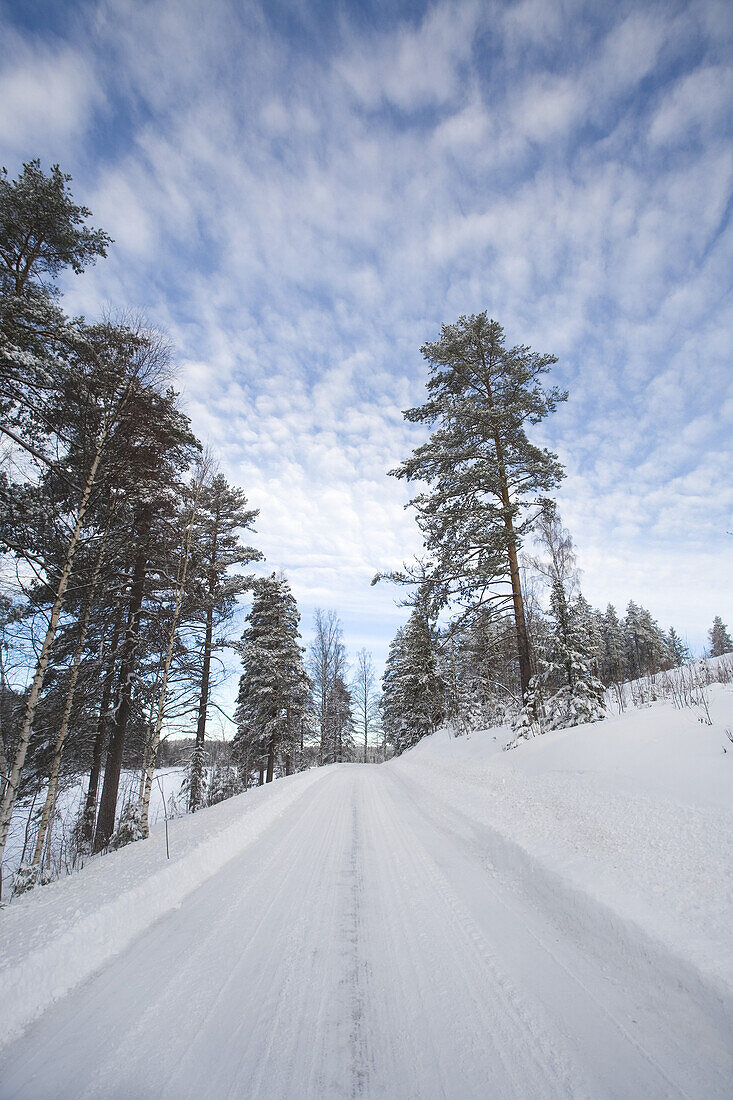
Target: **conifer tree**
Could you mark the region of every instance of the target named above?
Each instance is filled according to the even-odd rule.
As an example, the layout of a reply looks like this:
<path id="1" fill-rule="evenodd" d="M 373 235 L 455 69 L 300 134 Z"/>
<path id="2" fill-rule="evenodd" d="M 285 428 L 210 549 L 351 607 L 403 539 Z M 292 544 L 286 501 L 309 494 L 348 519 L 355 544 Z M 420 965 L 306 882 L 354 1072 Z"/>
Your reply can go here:
<path id="1" fill-rule="evenodd" d="M 398 743 L 400 732 L 406 711 L 401 689 L 400 671 L 405 652 L 404 643 L 405 627 L 399 627 L 389 646 L 382 681 L 382 693 L 379 704 L 385 741 L 393 745 Z"/>
<path id="2" fill-rule="evenodd" d="M 274 574 L 256 583 L 254 599 L 241 645 L 243 667 L 236 714 L 238 729 L 233 748 L 246 778 L 254 768 L 260 771 L 261 780 L 272 781 L 278 753 L 284 757 L 285 767 L 289 771 L 299 735 L 301 719 L 307 707 L 310 685 L 303 662 L 304 649 L 299 643 L 299 615 L 296 603 L 286 578 Z"/>
<path id="3" fill-rule="evenodd" d="M 714 657 L 733 652 L 733 642 L 728 632 L 727 626 L 723 622 L 721 616 L 715 616 L 713 623 L 708 633 L 710 644 L 710 655 Z"/>
<path id="4" fill-rule="evenodd" d="M 543 729 L 563 728 L 603 719 L 605 712 L 604 687 L 597 677 L 590 609 L 582 595 L 569 602 L 561 578 L 555 577 L 551 585 L 550 604 L 551 628 L 548 649 L 540 661 L 540 670 L 532 679 L 524 710 L 516 723 L 517 737 L 526 737 Z"/>
<path id="5" fill-rule="evenodd" d="M 666 637 L 667 647 L 673 667 L 679 667 L 686 663 L 690 658 L 690 651 L 688 646 L 672 626 L 668 632 Z"/>
<path id="6" fill-rule="evenodd" d="M 601 633 L 603 644 L 603 652 L 600 669 L 603 682 L 607 685 L 624 682 L 627 663 L 626 645 L 623 628 L 615 608 L 609 602 L 601 622 Z"/>
<path id="7" fill-rule="evenodd" d="M 213 470 L 200 495 L 195 523 L 193 599 L 193 623 L 189 622 L 189 634 L 195 629 L 199 638 L 194 656 L 194 675 L 198 693 L 196 732 L 197 747 L 191 757 L 189 783 L 187 788 L 189 811 L 194 812 L 203 802 L 203 791 L 200 786 L 204 774 L 205 754 L 203 749 L 212 683 L 212 660 L 217 651 L 228 644 L 226 629 L 236 606 L 237 598 L 252 587 L 253 577 L 239 572 L 239 567 L 262 558 L 261 552 L 242 543 L 240 531 L 250 530 L 259 512 L 248 508 L 243 490 L 230 486 L 220 473 Z"/>
<path id="8" fill-rule="evenodd" d="M 159 619 L 159 608 L 146 612 L 146 602 L 153 586 L 160 583 L 170 592 L 171 581 L 175 589 L 175 567 L 171 576 L 171 537 L 179 543 L 175 518 L 184 490 L 181 478 L 200 447 L 189 430 L 189 420 L 177 409 L 175 392 L 170 390 L 162 394 L 151 389 L 139 392 L 131 409 L 130 425 L 134 437 L 130 441 L 135 460 L 124 464 L 123 472 L 131 549 L 131 572 L 126 597 L 125 619 L 116 674 L 117 681 L 94 842 L 95 852 L 106 847 L 114 829 L 118 793 L 129 720 L 133 711 L 135 687 L 141 685 L 139 670 L 146 648 L 145 620 L 154 625 Z M 165 650 L 167 643 L 161 641 L 157 651 Z"/>
<path id="9" fill-rule="evenodd" d="M 421 348 L 430 370 L 427 403 L 405 411 L 407 421 L 429 424 L 434 430 L 430 438 L 392 473 L 397 477 L 429 484 L 412 501 L 432 564 L 432 587 L 444 602 L 473 607 L 494 596 L 497 584 L 508 584 L 507 599 L 513 608 L 522 693 L 526 692 L 532 671 L 518 556 L 524 536 L 547 506 L 547 497 L 564 474 L 556 455 L 531 443 L 526 430 L 541 421 L 568 395 L 556 389 L 546 391 L 539 380 L 557 360 L 551 355 L 539 355 L 525 346 L 506 347 L 502 326 L 483 313 L 443 326 L 440 339 Z M 415 580 L 397 573 L 393 578 Z"/>
<path id="10" fill-rule="evenodd" d="M 421 738 L 434 732 L 444 715 L 444 685 L 438 669 L 437 641 L 436 632 L 422 599 L 418 595 L 409 619 L 391 644 L 383 680 L 382 713 L 386 733 L 397 754 L 417 743 Z"/>
<path id="11" fill-rule="evenodd" d="M 48 178 L 41 172 L 39 162 L 29 162 L 19 180 L 9 184 L 3 171 L 0 181 L 0 432 L 24 450 L 40 471 L 67 487 L 67 503 L 63 516 L 67 532 L 59 572 L 49 578 L 53 594 L 47 625 L 40 647 L 0 808 L 0 853 L 2 857 L 55 637 L 58 631 L 76 555 L 82 541 L 95 488 L 135 387 L 141 384 L 152 359 L 137 354 L 135 335 L 127 328 L 69 323 L 54 302 L 54 288 L 47 280 L 68 265 L 78 272 L 105 252 L 110 238 L 84 224 L 90 212 L 74 204 L 66 186 L 69 180 L 56 166 Z M 12 529 L 14 521 L 7 518 L 18 488 L 8 486 L 2 500 L 4 532 Z M 2 538 L 11 552 L 25 556 L 29 550 L 4 533 Z"/>
<path id="12" fill-rule="evenodd" d="M 652 676 L 671 665 L 671 660 L 666 637 L 648 610 L 630 600 L 623 626 L 626 645 L 628 678 L 633 680 L 647 675 Z"/>

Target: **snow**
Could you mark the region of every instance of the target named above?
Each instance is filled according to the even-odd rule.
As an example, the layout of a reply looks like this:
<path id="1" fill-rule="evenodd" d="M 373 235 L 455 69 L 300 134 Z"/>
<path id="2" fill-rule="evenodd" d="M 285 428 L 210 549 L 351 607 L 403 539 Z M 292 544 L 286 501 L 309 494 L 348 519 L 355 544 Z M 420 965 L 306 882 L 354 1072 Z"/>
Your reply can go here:
<path id="1" fill-rule="evenodd" d="M 52 865 L 60 873 L 64 873 L 69 855 L 68 841 L 81 812 L 86 796 L 88 777 L 84 777 L 60 790 L 57 801 L 57 811 L 52 840 Z M 47 792 L 45 786 L 39 793 L 33 805 L 28 802 L 16 803 L 2 864 L 3 882 L 10 883 L 22 860 L 24 848 L 27 860 L 32 855 L 35 838 L 35 829 L 29 830 L 30 844 L 26 840 L 26 829 L 29 813 L 39 814 Z M 151 796 L 149 815 L 151 826 L 164 819 L 163 797 L 168 808 L 177 803 L 185 771 L 181 766 L 156 770 Z M 121 775 L 118 805 L 120 811 L 131 799 L 136 800 L 140 781 L 140 771 L 124 770 Z M 99 786 L 101 792 L 103 774 Z"/>
<path id="2" fill-rule="evenodd" d="M 729 1096 L 733 1070 L 733 949 L 731 945 L 733 826 L 733 749 L 724 731 L 733 726 L 733 688 L 714 684 L 708 690 L 712 726 L 701 724 L 695 711 L 661 703 L 567 731 L 556 731 L 502 753 L 511 731 L 495 729 L 456 739 L 443 730 L 385 766 L 337 765 L 292 776 L 171 824 L 171 861 L 166 861 L 163 833 L 93 862 L 80 873 L 21 898 L 1 913 L 0 991 L 6 1044 L 0 1056 L 1 1096 L 326 1097 Z"/>
<path id="3" fill-rule="evenodd" d="M 120 951 L 161 915 L 181 905 L 183 900 L 249 844 L 253 843 L 308 787 L 322 779 L 323 774 L 313 770 L 279 782 L 272 791 L 257 790 L 222 803 L 197 816 L 187 816 L 169 822 L 169 860 L 166 855 L 164 826 L 152 827 L 149 839 L 91 861 L 84 871 L 22 896 L 2 913 L 0 953 L 0 1001 L 3 1005 L 3 1043 L 11 1039 L 31 1020 Z"/>
<path id="4" fill-rule="evenodd" d="M 714 982 L 720 979 L 733 986 L 733 947 L 729 931 L 733 902 L 733 750 L 724 729 L 733 726 L 733 689 L 717 683 L 708 687 L 711 726 L 701 723 L 695 709 L 675 709 L 669 702 L 627 711 L 601 722 L 556 732 L 522 743 L 508 754 L 500 751 L 511 732 L 491 730 L 456 739 L 445 730 L 425 740 L 394 765 L 413 783 L 511 841 L 572 886 L 633 922 L 671 949 L 680 950 Z"/>

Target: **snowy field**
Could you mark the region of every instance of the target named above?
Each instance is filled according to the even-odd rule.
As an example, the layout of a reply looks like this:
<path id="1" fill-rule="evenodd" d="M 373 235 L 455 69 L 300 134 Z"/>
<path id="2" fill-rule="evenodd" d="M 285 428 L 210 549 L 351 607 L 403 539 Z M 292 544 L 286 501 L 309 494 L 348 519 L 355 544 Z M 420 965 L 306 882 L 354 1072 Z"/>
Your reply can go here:
<path id="1" fill-rule="evenodd" d="M 81 873 L 19 899 L 1 913 L 0 989 L 6 1043 L 0 1055 L 1 1097 L 564 1097 L 730 1097 L 733 1078 L 733 743 L 733 687 L 714 683 L 706 690 L 709 716 L 661 703 L 499 751 L 510 731 L 495 729 L 457 739 L 442 731 L 386 766 L 341 765 L 292 776 L 171 824 L 171 860 L 158 824 L 149 840 L 91 862 Z"/>

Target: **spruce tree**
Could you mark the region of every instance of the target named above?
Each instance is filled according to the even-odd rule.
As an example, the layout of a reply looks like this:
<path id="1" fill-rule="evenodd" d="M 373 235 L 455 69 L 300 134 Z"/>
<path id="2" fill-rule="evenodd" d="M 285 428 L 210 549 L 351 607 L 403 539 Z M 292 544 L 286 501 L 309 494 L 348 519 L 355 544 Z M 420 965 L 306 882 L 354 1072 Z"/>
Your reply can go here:
<path id="1" fill-rule="evenodd" d="M 723 622 L 721 616 L 715 616 L 713 623 L 708 633 L 710 644 L 710 655 L 714 657 L 733 652 L 733 642 L 728 632 L 727 626 Z"/>
<path id="2" fill-rule="evenodd" d="M 602 618 L 601 627 L 601 633 L 603 644 L 603 651 L 600 668 L 602 681 L 607 685 L 614 683 L 623 683 L 626 674 L 627 662 L 626 642 L 623 628 L 615 608 L 609 603 Z"/>
<path id="3" fill-rule="evenodd" d="M 540 380 L 557 358 L 535 353 L 525 346 L 507 347 L 502 327 L 483 312 L 442 327 L 440 339 L 421 348 L 430 370 L 427 403 L 404 412 L 407 420 L 433 427 L 432 437 L 391 473 L 399 478 L 428 483 L 428 489 L 411 500 L 431 560 L 433 590 L 444 601 L 472 607 L 490 598 L 498 583 L 509 585 L 506 597 L 513 609 L 522 693 L 526 692 L 532 671 L 518 556 L 524 537 L 547 506 L 547 498 L 564 474 L 556 455 L 531 443 L 526 430 L 541 421 L 568 395 L 556 389 L 545 391 Z"/>
<path id="4" fill-rule="evenodd" d="M 651 676 L 671 666 L 672 661 L 666 636 L 648 610 L 630 601 L 628 605 L 623 627 L 626 645 L 628 678 L 633 680 L 645 676 Z"/>
<path id="5" fill-rule="evenodd" d="M 419 599 L 415 604 L 408 620 L 391 644 L 383 681 L 383 694 L 381 706 L 385 731 L 397 754 L 417 743 L 420 739 L 436 730 L 444 715 L 444 684 L 438 668 L 438 660 L 436 632 L 423 602 Z"/>
<path id="6" fill-rule="evenodd" d="M 562 728 L 601 720 L 605 714 L 604 688 L 596 673 L 597 661 L 594 652 L 593 625 L 589 606 L 581 594 L 573 601 L 568 600 L 562 581 L 558 576 L 552 582 L 550 598 L 550 614 L 551 628 L 548 648 L 540 660 L 540 670 L 532 679 L 524 709 L 516 724 L 517 738 L 529 736 L 544 729 Z"/>
<path id="7" fill-rule="evenodd" d="M 405 627 L 400 627 L 389 645 L 382 681 L 382 694 L 379 703 L 385 742 L 394 745 L 398 743 L 399 735 L 406 712 L 406 708 L 401 689 L 400 671 L 404 655 L 404 639 Z"/>
<path id="8" fill-rule="evenodd" d="M 672 626 L 668 632 L 666 637 L 667 647 L 673 667 L 679 667 L 686 663 L 690 658 L 690 651 L 688 646 Z"/>
<path id="9" fill-rule="evenodd" d="M 299 643 L 299 615 L 296 603 L 286 578 L 274 574 L 256 583 L 253 603 L 242 638 L 241 649 L 243 667 L 236 714 L 238 728 L 234 749 L 246 782 L 250 772 L 255 768 L 268 783 L 273 779 L 277 755 L 283 756 L 286 771 L 290 770 L 299 735 L 301 719 L 307 707 L 310 685 L 303 662 L 304 649 Z"/>

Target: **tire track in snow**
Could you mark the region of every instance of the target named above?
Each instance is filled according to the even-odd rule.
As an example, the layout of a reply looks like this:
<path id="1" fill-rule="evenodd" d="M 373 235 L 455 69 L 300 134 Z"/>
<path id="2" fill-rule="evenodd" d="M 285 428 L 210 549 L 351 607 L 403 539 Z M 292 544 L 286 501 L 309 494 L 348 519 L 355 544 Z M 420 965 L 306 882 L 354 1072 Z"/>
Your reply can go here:
<path id="1" fill-rule="evenodd" d="M 432 1087 L 449 1096 L 524 1096 L 592 1096 L 578 1064 L 555 1035 L 551 1023 L 530 1007 L 498 964 L 496 955 L 446 879 L 439 873 L 395 788 L 383 782 L 379 787 L 375 842 L 382 854 L 383 872 L 389 871 L 390 889 L 382 892 L 386 907 L 382 917 L 385 927 L 394 926 L 398 911 L 402 916 L 395 976 L 406 989 L 422 985 L 421 1005 L 431 1014 L 437 1001 L 453 1006 L 444 1019 L 442 1032 L 434 1032 L 435 1019 L 416 1017 L 412 1028 L 424 1029 L 432 1039 L 415 1059 L 416 1079 L 430 1075 Z M 422 1086 L 415 1095 L 426 1095 Z"/>
<path id="2" fill-rule="evenodd" d="M 505 858 L 498 873 L 487 862 L 495 853 L 473 822 L 447 807 L 434 805 L 431 792 L 387 768 L 346 766 L 329 770 L 304 798 L 249 849 L 142 936 L 120 957 L 53 1009 L 3 1055 L 0 1092 L 5 1097 L 129 1097 L 304 1098 L 384 1098 L 591 1097 L 695 1095 L 721 1096 L 719 1069 L 705 1072 L 705 1046 L 695 1047 L 693 1030 L 681 1031 L 680 1046 L 689 1041 L 691 1070 L 681 1077 L 679 1060 L 668 1044 L 659 1066 L 648 1059 L 642 1043 L 656 1024 L 650 1011 L 640 1040 L 622 1025 L 638 1012 L 639 983 L 618 992 L 596 960 L 574 941 L 575 925 L 549 927 L 557 906 L 545 887 L 527 892 L 521 867 Z M 680 1087 L 697 1073 L 698 1091 Z"/>
<path id="3" fill-rule="evenodd" d="M 370 963 L 365 950 L 364 931 L 362 913 L 364 905 L 363 844 L 361 817 L 363 810 L 362 788 L 357 787 L 354 793 L 349 866 L 351 881 L 346 935 L 349 947 L 349 965 L 348 976 L 351 988 L 351 1003 L 350 1012 L 351 1028 L 350 1037 L 351 1097 L 358 1097 L 368 1092 L 370 1073 L 370 1054 L 367 1030 L 365 1026 L 365 1012 L 369 994 Z"/>

